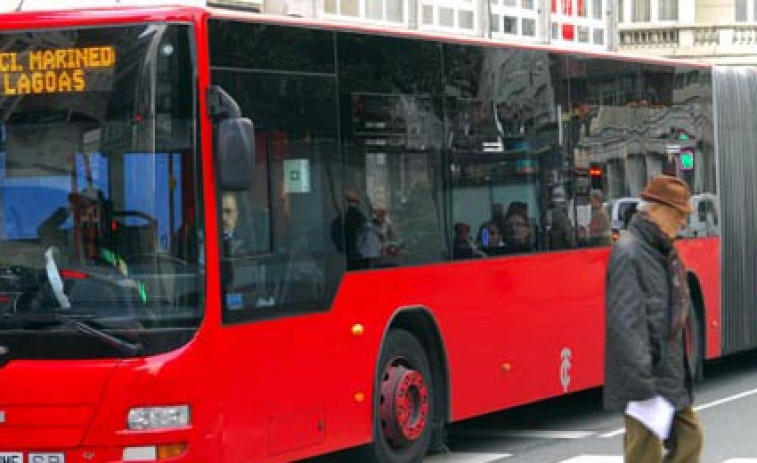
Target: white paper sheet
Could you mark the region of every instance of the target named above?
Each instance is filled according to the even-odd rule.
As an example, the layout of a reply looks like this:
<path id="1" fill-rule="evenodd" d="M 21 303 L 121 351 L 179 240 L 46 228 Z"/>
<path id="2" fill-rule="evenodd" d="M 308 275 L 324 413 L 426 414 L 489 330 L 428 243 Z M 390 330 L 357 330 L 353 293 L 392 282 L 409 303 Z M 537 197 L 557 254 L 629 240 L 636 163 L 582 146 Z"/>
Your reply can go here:
<path id="1" fill-rule="evenodd" d="M 659 395 L 643 401 L 632 401 L 628 403 L 625 413 L 639 421 L 646 427 L 661 439 L 666 439 L 669 435 L 675 412 L 673 405 L 665 399 Z"/>

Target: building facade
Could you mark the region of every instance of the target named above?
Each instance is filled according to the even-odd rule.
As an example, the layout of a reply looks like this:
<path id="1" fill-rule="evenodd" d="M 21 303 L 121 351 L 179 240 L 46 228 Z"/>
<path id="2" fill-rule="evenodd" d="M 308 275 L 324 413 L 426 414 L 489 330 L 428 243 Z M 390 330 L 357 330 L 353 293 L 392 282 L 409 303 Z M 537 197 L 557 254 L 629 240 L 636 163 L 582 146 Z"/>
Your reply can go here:
<path id="1" fill-rule="evenodd" d="M 284 14 L 351 22 L 438 33 L 485 37 L 506 42 L 551 43 L 592 50 L 611 50 L 616 33 L 613 28 L 614 21 L 611 0 L 264 0 L 263 12 L 274 14 Z"/>
<path id="2" fill-rule="evenodd" d="M 617 14 L 618 34 L 617 47 L 619 51 L 648 55 L 700 60 L 723 65 L 757 65 L 757 0 L 618 0 Z"/>
<path id="3" fill-rule="evenodd" d="M 485 37 L 506 42 L 553 44 L 579 49 L 628 52 L 633 54 L 699 60 L 728 65 L 757 65 L 757 0 L 235 0 L 262 3 L 262 11 L 274 14 L 285 14 L 424 31 Z"/>

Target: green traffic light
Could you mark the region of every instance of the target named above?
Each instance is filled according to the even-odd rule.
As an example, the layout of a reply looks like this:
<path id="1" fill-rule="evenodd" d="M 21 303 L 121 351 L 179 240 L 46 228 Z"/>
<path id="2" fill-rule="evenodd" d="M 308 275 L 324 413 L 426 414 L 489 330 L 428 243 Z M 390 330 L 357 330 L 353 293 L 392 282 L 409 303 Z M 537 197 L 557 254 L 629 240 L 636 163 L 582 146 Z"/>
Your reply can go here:
<path id="1" fill-rule="evenodd" d="M 694 158 L 693 153 L 689 152 L 682 152 L 680 156 L 681 168 L 685 170 L 690 170 L 694 168 Z"/>

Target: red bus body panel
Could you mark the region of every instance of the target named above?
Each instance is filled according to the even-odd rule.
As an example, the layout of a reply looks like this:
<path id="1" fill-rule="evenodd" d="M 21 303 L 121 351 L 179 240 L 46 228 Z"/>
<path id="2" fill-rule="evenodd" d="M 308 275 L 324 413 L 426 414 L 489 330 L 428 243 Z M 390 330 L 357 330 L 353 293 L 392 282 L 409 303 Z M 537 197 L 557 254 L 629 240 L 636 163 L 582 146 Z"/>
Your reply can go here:
<path id="1" fill-rule="evenodd" d="M 371 431 L 371 388 L 383 336 L 395 312 L 422 306 L 431 312 L 438 325 L 448 362 L 452 421 L 601 385 L 603 378 L 604 325 L 604 277 L 609 248 L 603 248 L 415 267 L 346 274 L 331 312 L 227 328 L 219 341 L 224 346 L 221 360 L 231 376 L 225 395 L 231 408 L 226 410 L 228 445 L 229 462 L 251 455 L 261 459 L 294 458 L 370 441 Z M 681 252 L 698 280 L 707 306 L 707 342 L 709 359 L 718 354 L 719 308 L 717 238 L 680 241 Z M 352 325 L 361 324 L 365 329 L 363 336 L 353 336 Z M 231 384 L 238 380 L 247 383 L 242 389 Z M 359 392 L 367 395 L 361 402 L 354 398 Z M 567 370 L 563 350 L 569 349 Z"/>
<path id="2" fill-rule="evenodd" d="M 34 449 L 43 445 L 66 448 L 80 445 L 91 422 L 97 405 L 108 385 L 116 366 L 114 362 L 100 361 L 63 362 L 59 361 L 12 361 L 0 370 L 0 402 L 7 417 L 0 433 L 0 447 Z"/>
<path id="3" fill-rule="evenodd" d="M 708 238 L 690 239 L 680 241 L 678 247 L 690 273 L 695 276 L 699 284 L 706 313 L 703 318 L 705 339 L 706 355 L 707 360 L 721 356 L 721 286 L 720 237 L 708 237 Z"/>

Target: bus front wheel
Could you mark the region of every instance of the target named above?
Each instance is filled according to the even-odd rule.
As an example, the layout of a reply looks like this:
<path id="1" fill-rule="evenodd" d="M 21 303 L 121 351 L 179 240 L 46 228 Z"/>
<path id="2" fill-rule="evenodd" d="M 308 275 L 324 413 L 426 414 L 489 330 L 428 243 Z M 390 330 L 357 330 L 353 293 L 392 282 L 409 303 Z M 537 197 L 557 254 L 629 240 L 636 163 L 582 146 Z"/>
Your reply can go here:
<path id="1" fill-rule="evenodd" d="M 432 432 L 435 413 L 435 397 L 434 384 L 428 357 L 420 341 L 406 330 L 396 329 L 388 333 L 379 361 L 379 376 L 376 380 L 373 416 L 373 433 L 372 460 L 384 463 L 401 463 L 420 462 L 429 448 Z"/>

